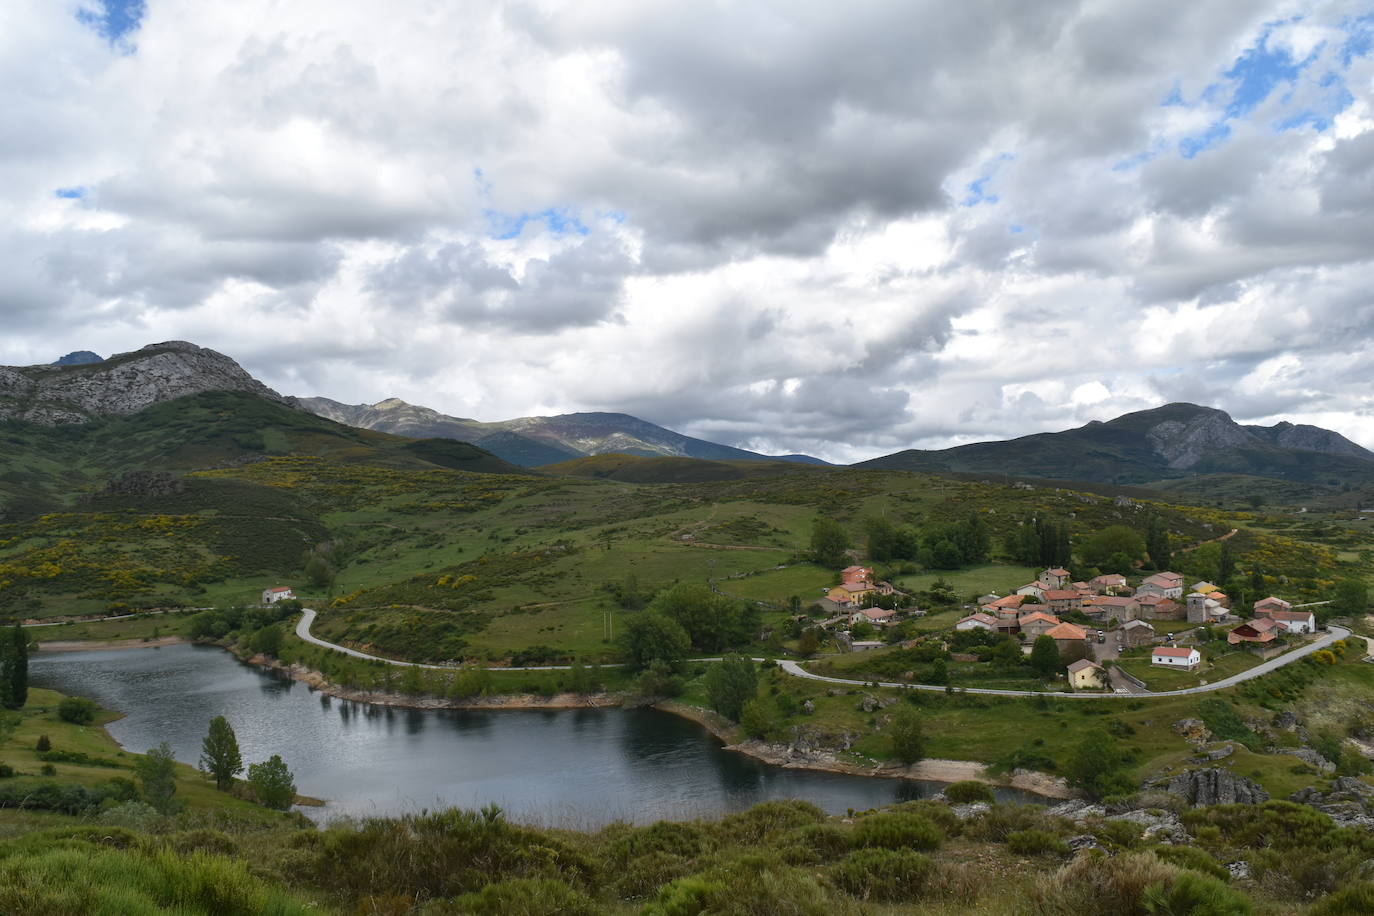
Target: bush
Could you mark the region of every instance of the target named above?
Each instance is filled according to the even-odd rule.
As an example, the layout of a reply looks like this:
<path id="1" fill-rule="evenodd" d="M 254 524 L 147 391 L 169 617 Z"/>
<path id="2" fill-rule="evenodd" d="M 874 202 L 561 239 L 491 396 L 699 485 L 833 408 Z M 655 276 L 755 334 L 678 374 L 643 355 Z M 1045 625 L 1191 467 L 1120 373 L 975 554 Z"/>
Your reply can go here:
<path id="1" fill-rule="evenodd" d="M 1231 888 L 1219 879 L 1191 871 L 1182 871 L 1171 884 L 1155 884 L 1147 888 L 1141 900 L 1146 913 L 1159 916 L 1181 916 L 1185 914 L 1203 916 L 1245 916 L 1252 912 L 1251 903 L 1245 895 Z"/>
<path id="2" fill-rule="evenodd" d="M 789 832 L 781 842 L 785 849 L 790 850 L 789 861 L 793 864 L 812 864 L 822 861 L 832 860 L 848 852 L 852 845 L 851 833 L 835 824 L 818 823 L 807 825 Z"/>
<path id="3" fill-rule="evenodd" d="M 957 804 L 963 804 L 981 802 L 990 804 L 994 802 L 994 796 L 990 787 L 983 783 L 971 780 L 967 780 L 950 784 L 945 788 L 943 793 L 946 799 Z"/>
<path id="4" fill-rule="evenodd" d="M 617 868 L 613 886 L 616 896 L 623 899 L 643 899 L 655 893 L 665 884 L 693 871 L 694 861 L 685 857 L 664 852 L 652 852 L 630 860 Z"/>
<path id="5" fill-rule="evenodd" d="M 42 734 L 38 739 L 35 746 L 37 752 L 42 753 L 51 750 L 51 743 L 49 738 L 46 734 Z"/>
<path id="6" fill-rule="evenodd" d="M 877 849 L 861 849 L 851 853 L 835 867 L 832 876 L 837 886 L 850 894 L 865 900 L 888 901 L 910 900 L 920 896 L 931 870 L 930 860 L 926 856 L 907 850 Z"/>
<path id="7" fill-rule="evenodd" d="M 1056 836 L 1063 835 L 1063 821 L 1048 814 L 1040 805 L 996 805 L 964 825 L 964 834 L 973 839 L 995 842 L 1005 842 L 1008 836 L 1016 831 L 1041 830 Z"/>
<path id="8" fill-rule="evenodd" d="M 943 834 L 937 826 L 925 817 L 904 813 L 879 813 L 863 817 L 856 825 L 854 831 L 854 844 L 859 847 L 896 849 L 907 848 L 925 851 L 937 849 L 943 840 Z"/>
<path id="9" fill-rule="evenodd" d="M 714 841 L 706 829 L 694 823 L 659 821 L 647 827 L 636 829 L 612 843 L 608 853 L 617 863 L 655 853 L 669 854 L 686 858 L 695 858 L 714 848 Z"/>
<path id="10" fill-rule="evenodd" d="M 647 916 L 696 916 L 703 913 L 728 913 L 734 916 L 774 916 L 780 912 L 792 916 L 846 916 L 857 912 L 857 908 L 849 898 L 836 895 L 818 881 L 816 876 L 804 870 L 784 865 L 767 856 L 744 856 L 727 865 L 707 870 L 697 875 L 679 879 L 663 887 L 654 901 L 642 911 Z"/>
<path id="11" fill-rule="evenodd" d="M 596 916 L 603 911 L 584 894 L 559 880 L 546 879 L 517 879 L 487 885 L 480 891 L 456 898 L 453 909 L 443 906 L 426 911 L 461 913 L 479 916 L 505 916 L 510 913 L 525 916 Z"/>
<path id="12" fill-rule="evenodd" d="M 1024 903 L 1018 911 L 1026 916 L 1061 916 L 1072 913 L 1093 914 L 1141 914 L 1140 904 L 1147 888 L 1157 885 L 1170 886 L 1181 870 L 1147 854 L 1128 854 L 1110 858 L 1100 855 L 1081 855 L 1049 875 L 1044 876 L 1024 887 Z"/>
<path id="13" fill-rule="evenodd" d="M 1351 883 L 1318 901 L 1309 912 L 1310 916 L 1356 916 L 1360 914 L 1374 913 L 1374 881 L 1365 880 Z"/>
<path id="14" fill-rule="evenodd" d="M 1006 840 L 1009 851 L 1021 855 L 1066 855 L 1071 851 L 1058 837 L 1046 831 L 1035 829 L 1011 832 L 1007 835 Z"/>
<path id="15" fill-rule="evenodd" d="M 87 725 L 93 722 L 99 709 L 95 702 L 86 697 L 65 697 L 58 703 L 57 710 L 59 718 L 67 722 L 80 725 Z"/>
<path id="16" fill-rule="evenodd" d="M 745 844 L 758 844 L 775 832 L 791 830 L 805 826 L 823 824 L 826 819 L 824 812 L 812 803 L 798 800 L 776 800 L 759 803 L 740 813 L 729 815 L 720 822 L 718 830 L 730 841 Z"/>
<path id="17" fill-rule="evenodd" d="M 1228 882 L 1230 877 L 1228 871 L 1203 849 L 1193 846 L 1180 846 L 1167 845 L 1154 848 L 1152 852 L 1163 861 Z"/>

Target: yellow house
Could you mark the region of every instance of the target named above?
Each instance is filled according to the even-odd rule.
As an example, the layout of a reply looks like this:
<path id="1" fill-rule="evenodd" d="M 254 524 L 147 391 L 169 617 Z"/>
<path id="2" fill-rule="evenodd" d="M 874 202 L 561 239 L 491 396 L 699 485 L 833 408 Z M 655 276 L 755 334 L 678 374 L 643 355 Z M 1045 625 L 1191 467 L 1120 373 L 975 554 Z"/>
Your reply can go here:
<path id="1" fill-rule="evenodd" d="M 1069 685 L 1075 689 L 1099 689 L 1107 685 L 1108 679 L 1105 669 L 1096 662 L 1086 659 L 1080 659 L 1067 666 Z"/>
<path id="2" fill-rule="evenodd" d="M 843 606 L 857 605 L 862 601 L 864 596 L 875 591 L 874 587 L 870 585 L 839 585 L 829 589 L 827 596 L 831 601 Z"/>

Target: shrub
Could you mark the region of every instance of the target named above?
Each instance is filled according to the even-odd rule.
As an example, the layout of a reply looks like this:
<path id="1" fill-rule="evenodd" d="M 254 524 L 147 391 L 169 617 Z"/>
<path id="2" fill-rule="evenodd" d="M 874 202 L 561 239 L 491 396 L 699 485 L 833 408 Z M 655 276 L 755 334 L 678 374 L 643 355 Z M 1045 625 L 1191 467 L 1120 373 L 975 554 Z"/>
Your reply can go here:
<path id="1" fill-rule="evenodd" d="M 454 901 L 454 908 L 438 907 L 433 910 L 441 913 L 445 911 L 480 916 L 505 916 L 510 913 L 525 916 L 596 916 L 602 911 L 585 894 L 560 881 L 545 878 L 541 879 L 516 879 L 487 885 L 481 891 L 461 896 Z"/>
<path id="2" fill-rule="evenodd" d="M 854 844 L 859 847 L 896 849 L 907 848 L 926 851 L 938 848 L 944 838 L 940 829 L 926 817 L 905 813 L 879 813 L 867 816 L 858 821 L 854 830 Z"/>
<path id="3" fill-rule="evenodd" d="M 616 895 L 624 899 L 640 899 L 648 897 L 665 884 L 689 873 L 693 867 L 693 860 L 682 856 L 660 851 L 656 851 L 632 859 L 617 868 L 613 887 Z"/>
<path id="4" fill-rule="evenodd" d="M 1149 854 L 1129 854 L 1110 858 L 1100 855 L 1081 855 L 1052 873 L 1025 886 L 1023 904 L 1019 911 L 1026 916 L 1060 916 L 1071 913 L 1096 914 L 1141 914 L 1140 902 L 1147 888 L 1157 885 L 1170 886 L 1181 870 L 1166 864 Z"/>
<path id="5" fill-rule="evenodd" d="M 714 848 L 713 839 L 706 829 L 694 823 L 659 821 L 647 827 L 636 829 L 615 841 L 610 847 L 609 854 L 615 860 L 620 862 L 654 853 L 669 854 L 686 858 L 694 858 Z"/>
<path id="6" fill-rule="evenodd" d="M 1152 852 L 1163 861 L 1225 881 L 1229 880 L 1229 872 L 1204 850 L 1195 846 L 1181 846 L 1165 845 L 1154 848 Z"/>
<path id="7" fill-rule="evenodd" d="M 6 764 L 0 764 L 0 778 L 12 778 L 15 774 L 15 773 L 12 767 Z"/>
<path id="8" fill-rule="evenodd" d="M 806 825 L 790 832 L 786 838 L 789 846 L 802 848 L 815 855 L 811 861 L 835 859 L 851 849 L 852 841 L 850 832 L 834 824 L 818 823 Z"/>
<path id="9" fill-rule="evenodd" d="M 994 796 L 990 787 L 983 783 L 971 780 L 950 783 L 944 790 L 945 797 L 951 802 L 960 804 L 982 802 L 990 804 L 994 802 Z"/>
<path id="10" fill-rule="evenodd" d="M 910 813 L 922 816 L 936 824 L 947 838 L 958 835 L 962 830 L 964 823 L 948 805 L 926 799 L 897 804 L 886 810 L 896 813 Z"/>
<path id="11" fill-rule="evenodd" d="M 835 894 L 817 880 L 816 876 L 804 870 L 784 865 L 767 856 L 744 856 L 727 865 L 707 870 L 697 875 L 679 879 L 663 887 L 654 901 L 642 911 L 647 916 L 696 916 L 703 913 L 728 913 L 734 916 L 774 916 L 780 912 L 794 916 L 847 916 L 858 911 L 852 900 Z"/>
<path id="12" fill-rule="evenodd" d="M 1006 838 L 1007 847 L 1011 852 L 1021 855 L 1066 855 L 1070 850 L 1059 838 L 1043 830 L 1031 829 L 1009 833 Z"/>
<path id="13" fill-rule="evenodd" d="M 49 738 L 46 734 L 42 734 L 38 739 L 35 746 L 36 751 L 40 753 L 46 752 L 51 750 L 51 743 Z"/>
<path id="14" fill-rule="evenodd" d="M 743 812 L 727 816 L 720 822 L 718 830 L 728 839 L 736 843 L 757 844 L 774 832 L 790 830 L 804 826 L 822 824 L 826 818 L 824 812 L 812 803 L 798 800 L 774 800 L 757 804 Z"/>
<path id="15" fill-rule="evenodd" d="M 1106 820 L 1093 825 L 1090 831 L 1106 848 L 1113 850 L 1129 850 L 1138 848 L 1144 844 L 1143 829 L 1139 824 L 1122 820 Z"/>
<path id="16" fill-rule="evenodd" d="M 1311 916 L 1356 916 L 1362 914 L 1374 913 L 1374 881 L 1354 881 L 1318 901 L 1309 912 Z"/>
<path id="17" fill-rule="evenodd" d="M 93 700 L 83 697 L 65 697 L 58 704 L 57 711 L 59 718 L 67 722 L 80 725 L 87 725 L 93 723 L 98 711 L 98 707 Z"/>
<path id="18" fill-rule="evenodd" d="M 850 894 L 865 900 L 890 901 L 910 900 L 920 896 L 931 870 L 930 860 L 926 856 L 907 850 L 877 849 L 861 849 L 851 853 L 835 867 L 832 875 L 836 885 Z"/>
<path id="19" fill-rule="evenodd" d="M 239 851 L 239 846 L 235 841 L 221 831 L 201 828 L 178 833 L 170 838 L 171 848 L 182 855 L 188 855 L 197 851 L 235 857 Z"/>
<path id="20" fill-rule="evenodd" d="M 1183 871 L 1169 884 L 1154 884 L 1146 889 L 1141 901 L 1146 913 L 1159 916 L 1181 916 L 1185 914 L 1201 916 L 1245 916 L 1252 912 L 1251 903 L 1245 895 L 1231 888 L 1219 879 L 1191 871 Z"/>
<path id="21" fill-rule="evenodd" d="M 1060 837 L 1064 832 L 1063 821 L 1048 814 L 1040 805 L 996 805 L 964 825 L 964 834 L 970 838 L 994 842 L 1004 842 L 1011 833 L 1030 830 L 1041 830 Z"/>

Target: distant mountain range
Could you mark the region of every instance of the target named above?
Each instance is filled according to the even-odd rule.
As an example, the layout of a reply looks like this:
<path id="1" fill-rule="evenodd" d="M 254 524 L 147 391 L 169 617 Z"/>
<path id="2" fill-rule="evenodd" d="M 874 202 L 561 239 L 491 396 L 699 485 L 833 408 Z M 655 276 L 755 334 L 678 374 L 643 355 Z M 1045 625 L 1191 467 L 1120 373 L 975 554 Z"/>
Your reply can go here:
<path id="1" fill-rule="evenodd" d="M 584 457 L 615 453 L 649 457 L 695 458 L 716 461 L 781 461 L 825 465 L 824 461 L 804 455 L 771 456 L 686 436 L 627 414 L 588 412 L 487 422 L 449 416 L 393 397 L 371 405 L 350 405 L 320 397 L 295 399 L 299 405 L 316 414 L 347 425 L 416 438 L 449 438 L 474 444 L 507 461 L 529 467 L 558 463 Z"/>
<path id="2" fill-rule="evenodd" d="M 1138 485 L 1208 474 L 1239 474 L 1321 484 L 1341 483 L 1362 484 L 1374 481 L 1374 454 L 1330 429 L 1284 422 L 1268 427 L 1237 424 L 1225 411 L 1186 403 L 1174 403 L 1061 432 L 1035 434 L 1010 440 L 976 443 L 939 450 L 908 450 L 859 463 L 858 467 L 934 472 L 959 472 Z"/>

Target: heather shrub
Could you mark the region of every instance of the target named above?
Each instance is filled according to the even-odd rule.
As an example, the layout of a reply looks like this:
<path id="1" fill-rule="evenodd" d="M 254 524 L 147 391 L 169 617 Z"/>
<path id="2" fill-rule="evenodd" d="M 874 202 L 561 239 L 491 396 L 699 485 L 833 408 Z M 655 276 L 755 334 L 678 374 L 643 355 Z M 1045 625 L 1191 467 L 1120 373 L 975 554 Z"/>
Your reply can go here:
<path id="1" fill-rule="evenodd" d="M 837 894 L 817 879 L 813 872 L 784 865 L 768 856 L 746 856 L 735 861 L 665 885 L 654 900 L 642 911 L 647 916 L 695 916 L 708 913 L 728 913 L 732 916 L 773 916 L 784 913 L 794 916 L 849 916 L 858 912 L 857 906 L 850 898 Z"/>
<path id="2" fill-rule="evenodd" d="M 1065 820 L 1048 814 L 1042 807 L 1035 805 L 997 805 L 964 824 L 962 833 L 969 838 L 994 842 L 1004 842 L 1010 833 L 1028 830 L 1040 830 L 1059 836 L 1065 833 Z"/>
<path id="3" fill-rule="evenodd" d="M 994 796 L 990 787 L 985 784 L 971 780 L 952 783 L 946 787 L 943 794 L 951 803 L 962 804 L 978 802 L 994 803 Z"/>
<path id="4" fill-rule="evenodd" d="M 826 819 L 824 812 L 812 803 L 798 800 L 777 800 L 764 802 L 755 805 L 745 811 L 725 817 L 719 824 L 718 830 L 721 836 L 731 842 L 750 845 L 759 843 L 771 834 L 808 825 L 823 823 Z"/>
<path id="5" fill-rule="evenodd" d="M 1210 854 L 1206 850 L 1193 846 L 1182 846 L 1164 845 L 1156 847 L 1151 850 L 1157 857 L 1166 862 L 1216 878 L 1223 881 L 1228 881 L 1230 876 L 1228 871 Z"/>
<path id="6" fill-rule="evenodd" d="M 1310 916 L 1356 916 L 1360 914 L 1374 913 L 1374 881 L 1364 880 L 1349 884 L 1319 900 L 1309 912 Z"/>
<path id="7" fill-rule="evenodd" d="M 1009 851 L 1021 855 L 1067 855 L 1070 851 L 1069 847 L 1055 835 L 1040 829 L 1030 829 L 1007 834 L 1006 841 Z"/>
<path id="8" fill-rule="evenodd" d="M 898 804 L 887 809 L 892 812 L 917 814 L 935 823 L 942 831 L 946 837 L 952 837 L 958 835 L 962 830 L 964 822 L 952 811 L 948 805 L 929 800 L 918 800 Z"/>
<path id="9" fill-rule="evenodd" d="M 809 824 L 789 832 L 782 839 L 785 858 L 792 864 L 812 864 L 837 858 L 850 850 L 852 843 L 851 832 L 835 824 Z"/>
<path id="10" fill-rule="evenodd" d="M 635 829 L 614 841 L 610 846 L 609 853 L 613 860 L 622 861 L 652 853 L 663 853 L 689 858 L 698 856 L 714 848 L 715 842 L 707 828 L 695 823 L 660 821 L 647 827 Z"/>
<path id="11" fill-rule="evenodd" d="M 895 849 L 907 848 L 919 850 L 933 850 L 939 847 L 943 839 L 943 834 L 935 824 L 923 816 L 906 813 L 879 813 L 866 816 L 856 823 L 853 838 L 855 846 Z"/>
<path id="12" fill-rule="evenodd" d="M 692 870 L 693 860 L 683 856 L 661 851 L 654 851 L 630 860 L 616 869 L 613 888 L 617 897 L 628 899 L 642 899 L 651 896 L 663 885 L 687 874 Z"/>
<path id="13" fill-rule="evenodd" d="M 1246 916 L 1253 911 L 1248 897 L 1218 879 L 1192 871 L 1183 871 L 1169 884 L 1156 884 L 1147 888 L 1142 899 L 1143 910 L 1152 916 Z"/>
<path id="14" fill-rule="evenodd" d="M 1148 854 L 1127 854 L 1111 858 L 1101 855 L 1080 856 L 1057 870 L 1028 884 L 1017 916 L 1075 916 L 1110 913 L 1114 916 L 1144 916 L 1143 901 L 1146 889 L 1156 885 L 1170 887 L 1182 870 L 1167 864 Z"/>
<path id="15" fill-rule="evenodd" d="M 442 904 L 428 908 L 423 912 L 439 914 L 450 913 L 477 916 L 596 916 L 604 911 L 583 893 L 558 880 L 543 878 L 509 880 L 488 885 L 479 891 L 460 896 L 453 901 L 452 908 Z"/>
<path id="16" fill-rule="evenodd" d="M 909 850 L 877 849 L 860 849 L 851 853 L 835 866 L 832 876 L 836 885 L 850 894 L 865 900 L 886 901 L 912 900 L 920 896 L 931 870 L 930 860 L 925 856 Z"/>

